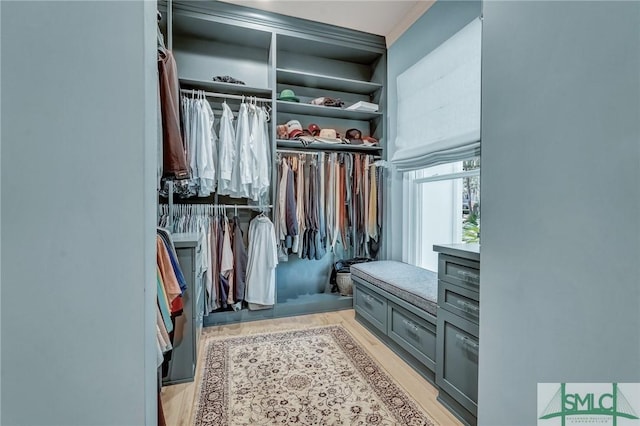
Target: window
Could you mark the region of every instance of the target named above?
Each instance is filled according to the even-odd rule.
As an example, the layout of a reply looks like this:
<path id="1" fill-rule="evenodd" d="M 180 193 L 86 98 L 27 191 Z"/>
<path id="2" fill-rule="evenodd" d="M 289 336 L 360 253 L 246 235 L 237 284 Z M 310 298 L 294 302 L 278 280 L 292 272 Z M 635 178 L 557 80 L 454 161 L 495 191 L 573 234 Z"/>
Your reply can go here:
<path id="1" fill-rule="evenodd" d="M 432 248 L 434 244 L 469 243 L 480 243 L 480 157 L 474 157 L 469 159 L 425 168 L 404 174 L 404 204 L 403 232 L 405 243 L 403 249 L 403 261 L 437 272 L 437 255 Z"/>

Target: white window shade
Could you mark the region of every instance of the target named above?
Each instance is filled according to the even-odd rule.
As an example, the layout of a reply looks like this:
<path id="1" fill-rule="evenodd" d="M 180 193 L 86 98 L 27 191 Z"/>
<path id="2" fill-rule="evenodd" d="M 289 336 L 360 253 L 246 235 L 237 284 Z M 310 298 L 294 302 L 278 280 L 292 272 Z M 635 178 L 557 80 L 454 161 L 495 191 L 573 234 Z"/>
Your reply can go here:
<path id="1" fill-rule="evenodd" d="M 397 77 L 397 111 L 396 152 L 391 159 L 398 171 L 408 171 L 459 160 L 479 155 L 480 142 L 481 78 L 481 20 L 477 18 L 418 62 Z"/>

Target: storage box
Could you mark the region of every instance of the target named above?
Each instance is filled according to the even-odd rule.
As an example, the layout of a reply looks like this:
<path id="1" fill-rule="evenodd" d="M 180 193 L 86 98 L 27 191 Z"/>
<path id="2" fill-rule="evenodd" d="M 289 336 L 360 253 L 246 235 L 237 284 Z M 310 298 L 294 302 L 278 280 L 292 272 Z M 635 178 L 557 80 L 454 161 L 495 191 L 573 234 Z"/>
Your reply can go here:
<path id="1" fill-rule="evenodd" d="M 379 108 L 378 104 L 371 103 L 363 101 L 360 101 L 346 108 L 348 110 L 362 111 L 371 112 L 377 112 Z"/>

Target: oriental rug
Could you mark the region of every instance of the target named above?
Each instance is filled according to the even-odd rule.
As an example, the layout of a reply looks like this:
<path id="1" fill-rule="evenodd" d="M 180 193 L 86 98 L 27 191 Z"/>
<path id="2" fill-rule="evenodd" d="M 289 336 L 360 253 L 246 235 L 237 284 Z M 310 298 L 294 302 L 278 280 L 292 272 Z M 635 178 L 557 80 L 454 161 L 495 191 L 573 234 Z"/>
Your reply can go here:
<path id="1" fill-rule="evenodd" d="M 211 340 L 206 350 L 206 357 L 201 380 L 195 417 L 195 426 L 296 424 L 307 425 L 433 425 L 437 424 L 419 406 L 372 358 L 343 327 L 337 325 L 307 329 Z"/>

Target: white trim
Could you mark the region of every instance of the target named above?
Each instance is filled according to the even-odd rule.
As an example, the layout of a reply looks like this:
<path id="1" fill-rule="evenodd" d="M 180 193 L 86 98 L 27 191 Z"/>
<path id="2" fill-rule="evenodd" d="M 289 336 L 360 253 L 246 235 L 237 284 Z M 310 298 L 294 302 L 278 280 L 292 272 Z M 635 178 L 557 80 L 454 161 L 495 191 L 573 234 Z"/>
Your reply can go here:
<path id="1" fill-rule="evenodd" d="M 388 48 L 401 37 L 403 33 L 409 29 L 435 2 L 437 0 L 422 0 L 416 2 L 415 6 L 407 13 L 403 19 L 388 32 L 385 36 L 387 48 Z"/>
<path id="2" fill-rule="evenodd" d="M 418 179 L 414 179 L 413 183 L 417 184 L 421 184 L 431 182 L 446 180 L 451 180 L 460 178 L 471 177 L 480 175 L 480 169 L 472 170 L 442 175 L 436 175 Z"/>

